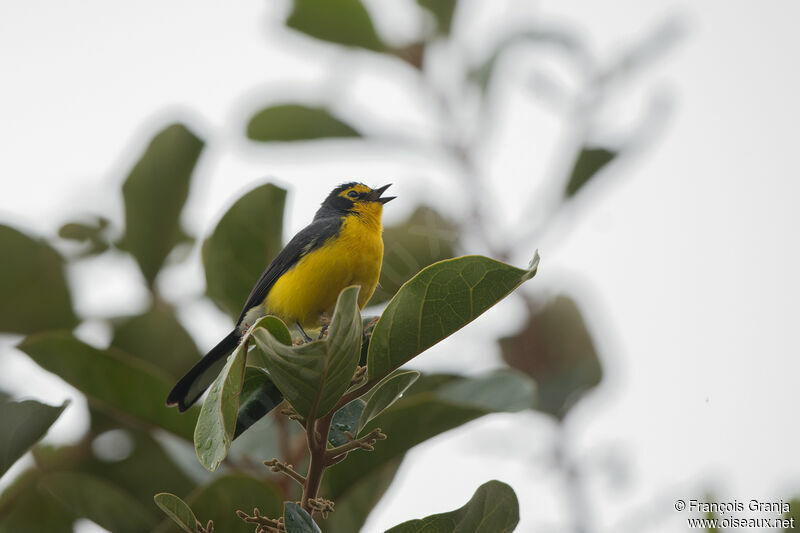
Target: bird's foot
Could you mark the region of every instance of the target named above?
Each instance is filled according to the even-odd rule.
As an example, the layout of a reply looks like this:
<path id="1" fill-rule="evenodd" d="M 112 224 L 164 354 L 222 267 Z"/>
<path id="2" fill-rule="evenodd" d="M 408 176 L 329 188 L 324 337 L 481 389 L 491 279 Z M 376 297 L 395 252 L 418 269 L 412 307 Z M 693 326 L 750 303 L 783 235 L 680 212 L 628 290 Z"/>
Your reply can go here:
<path id="1" fill-rule="evenodd" d="M 296 322 L 295 324 L 298 330 L 303 338 L 305 342 L 311 342 L 313 339 L 310 337 L 308 335 L 304 330 L 299 322 Z"/>
<path id="2" fill-rule="evenodd" d="M 327 336 L 329 326 L 326 324 L 322 326 L 317 340 L 322 339 Z"/>

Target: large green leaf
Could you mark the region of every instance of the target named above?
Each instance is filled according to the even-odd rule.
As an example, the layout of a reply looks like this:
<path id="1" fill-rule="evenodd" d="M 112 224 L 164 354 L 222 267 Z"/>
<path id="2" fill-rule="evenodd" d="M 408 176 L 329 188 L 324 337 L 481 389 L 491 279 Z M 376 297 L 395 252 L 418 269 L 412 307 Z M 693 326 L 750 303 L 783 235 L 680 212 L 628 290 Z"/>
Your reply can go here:
<path id="1" fill-rule="evenodd" d="M 283 499 L 274 485 L 269 482 L 244 474 L 230 474 L 216 479 L 209 484 L 197 489 L 183 499 L 193 510 L 199 521 L 204 524 L 209 520 L 214 520 L 214 531 L 222 533 L 253 533 L 254 525 L 243 522 L 236 514 L 235 510 L 242 510 L 251 513 L 254 507 L 258 508 L 261 514 L 274 518 L 281 516 L 283 511 Z M 155 529 L 155 533 L 170 533 L 184 531 L 167 518 Z"/>
<path id="2" fill-rule="evenodd" d="M 196 533 L 197 529 L 197 519 L 189 506 L 183 500 L 171 493 L 159 493 L 154 496 L 154 501 L 158 507 L 187 533 Z"/>
<path id="3" fill-rule="evenodd" d="M 402 395 L 419 377 L 420 373 L 416 371 L 404 371 L 395 373 L 389 376 L 376 386 L 364 408 L 358 426 L 359 428 L 363 427 L 370 421 L 398 400 Z"/>
<path id="4" fill-rule="evenodd" d="M 236 319 L 261 273 L 280 250 L 282 243 L 283 219 L 286 190 L 271 184 L 266 184 L 253 189 L 237 200 L 223 216 L 210 236 L 203 245 L 202 253 L 206 279 L 207 293 L 231 318 Z"/>
<path id="5" fill-rule="evenodd" d="M 258 368 L 248 366 L 245 371 L 245 375 L 240 397 L 234 439 L 275 408 L 284 400 L 282 395 L 267 373 Z"/>
<path id="6" fill-rule="evenodd" d="M 205 143 L 182 124 L 174 124 L 165 128 L 156 135 L 129 174 L 122 188 L 125 206 L 126 232 L 120 246 L 134 255 L 147 281 L 152 283 L 166 258 L 175 245 L 185 238 L 179 223 L 180 214 L 188 195 L 192 173 Z"/>
<path id="7" fill-rule="evenodd" d="M 335 502 L 335 511 L 321 522 L 322 528 L 325 533 L 351 533 L 360 530 L 374 506 L 378 503 L 392 482 L 402 461 L 402 456 L 384 464 L 373 470 L 364 472 L 348 486 L 338 486 L 336 493 L 323 480 L 323 494 Z"/>
<path id="8" fill-rule="evenodd" d="M 454 12 L 457 4 L 457 0 L 416 0 L 419 5 L 432 13 L 436 19 L 437 27 L 437 33 L 445 35 L 450 33 L 452 22 Z"/>
<path id="9" fill-rule="evenodd" d="M 617 157 L 618 152 L 609 150 L 605 148 L 588 147 L 584 147 L 577 156 L 572 169 L 565 191 L 566 196 L 570 197 L 577 193 L 587 182 Z"/>
<path id="10" fill-rule="evenodd" d="M 376 32 L 369 15 L 360 0 L 295 0 L 293 8 L 285 24 L 289 27 L 321 40 L 350 46 L 354 46 L 376 51 L 384 51 L 386 47 L 381 41 Z"/>
<path id="11" fill-rule="evenodd" d="M 300 506 L 293 502 L 285 502 L 284 507 L 284 518 L 286 533 L 321 533 L 320 529 L 309 514 Z"/>
<path id="12" fill-rule="evenodd" d="M 111 415 L 145 426 L 158 426 L 187 439 L 192 439 L 196 417 L 197 407 L 181 415 L 175 410 L 165 408 L 164 403 L 171 386 L 171 381 L 158 368 L 115 349 L 99 350 L 76 339 L 67 332 L 49 332 L 34 335 L 25 339 L 18 347 L 43 368 L 57 375 L 84 393 L 95 407 Z"/>
<path id="13" fill-rule="evenodd" d="M 199 360 L 200 354 L 194 341 L 178 320 L 172 307 L 162 301 L 156 301 L 153 307 L 144 314 L 130 318 L 116 328 L 111 345 L 130 355 L 140 358 L 160 368 L 176 381 Z"/>
<path id="14" fill-rule="evenodd" d="M 359 360 L 362 336 L 362 325 L 357 302 L 359 286 L 350 286 L 340 293 L 326 338 L 297 346 L 287 346 L 263 328 L 256 329 L 253 336 L 264 357 L 267 368 L 273 380 L 288 401 L 300 415 L 309 420 L 324 416 L 334 407 L 351 382 Z"/>
<path id="15" fill-rule="evenodd" d="M 295 104 L 283 104 L 265 108 L 252 117 L 247 127 L 247 136 L 252 140 L 265 142 L 280 141 L 302 141 L 323 138 L 350 137 L 361 137 L 360 133 L 352 127 L 334 116 L 327 110 L 321 108 L 311 107 Z"/>
<path id="16" fill-rule="evenodd" d="M 426 440 L 489 413 L 508 411 L 517 411 L 533 404 L 534 386 L 530 379 L 518 372 L 499 372 L 476 378 L 455 378 L 451 376 L 424 376 L 411 387 L 406 395 L 363 428 L 367 432 L 379 426 L 389 437 L 376 445 L 374 451 L 367 453 L 351 453 L 346 460 L 331 467 L 326 474 L 326 485 L 333 495 L 345 492 L 363 476 L 404 455 L 408 450 Z"/>
<path id="17" fill-rule="evenodd" d="M 0 404 L 0 477 L 10 468 L 12 464 L 32 446 L 43 437 L 51 425 L 55 422 L 66 407 L 69 402 L 65 402 L 60 406 L 51 406 L 31 400 L 19 401 L 12 401 L 2 400 Z"/>
<path id="18" fill-rule="evenodd" d="M 407 219 L 396 225 L 387 226 L 384 231 L 384 255 L 379 284 L 369 304 L 380 303 L 389 300 L 403 284 L 428 265 L 454 256 L 459 233 L 455 223 L 443 217 L 432 208 L 419 205 Z"/>
<path id="19" fill-rule="evenodd" d="M 391 528 L 386 533 L 506 533 L 514 530 L 519 521 L 519 506 L 517 498 L 512 488 L 508 485 L 499 481 L 493 480 L 480 486 L 466 505 L 454 511 L 429 516 L 423 519 L 412 520 Z"/>
<path id="20" fill-rule="evenodd" d="M 12 484 L 0 495 L 0 533 L 73 533 L 73 523 L 77 517 L 74 513 L 64 507 L 48 492 L 37 485 L 42 473 L 35 469 L 24 472 L 14 480 Z"/>
<path id="21" fill-rule="evenodd" d="M 21 333 L 26 334 L 56 328 L 70 328 L 77 324 L 63 270 L 63 259 L 55 250 L 43 241 L 36 240 L 8 226 L 0 225 L 0 249 L 3 259 L 0 264 L 0 332 Z"/>
<path id="22" fill-rule="evenodd" d="M 44 475 L 40 481 L 40 485 L 49 492 L 66 508 L 80 516 L 85 517 L 105 528 L 116 533 L 139 533 L 152 530 L 155 521 L 150 513 L 130 495 L 116 486 L 100 478 L 86 474 L 70 472 L 52 472 Z"/>
<path id="23" fill-rule="evenodd" d="M 571 406 L 587 391 L 599 384 L 602 378 L 602 367 L 592 339 L 575 302 L 566 296 L 558 296 L 532 315 L 521 331 L 512 336 L 504 338 L 499 341 L 503 357 L 510 366 L 520 370 L 531 376 L 537 384 L 537 409 L 560 418 L 565 417 Z"/>
<path id="24" fill-rule="evenodd" d="M 527 270 L 513 267 L 498 261 L 481 256 L 466 256 L 439 262 L 424 269 L 402 287 L 390 302 L 376 325 L 371 338 L 368 355 L 368 374 L 371 379 L 383 377 L 470 322 L 506 296 L 522 283 L 534 276 L 538 267 L 539 256 L 537 252 Z"/>
<path id="25" fill-rule="evenodd" d="M 241 342 L 229 357 L 225 366 L 209 389 L 208 395 L 202 407 L 195 430 L 194 437 L 195 450 L 200 463 L 210 471 L 214 471 L 225 457 L 231 444 L 235 430 L 245 372 L 247 342 Z"/>

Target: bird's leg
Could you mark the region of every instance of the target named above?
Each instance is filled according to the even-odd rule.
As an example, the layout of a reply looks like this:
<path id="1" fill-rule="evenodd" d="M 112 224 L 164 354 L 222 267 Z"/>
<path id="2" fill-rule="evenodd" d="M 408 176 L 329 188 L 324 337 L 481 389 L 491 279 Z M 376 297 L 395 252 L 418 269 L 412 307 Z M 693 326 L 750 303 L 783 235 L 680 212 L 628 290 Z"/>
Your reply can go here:
<path id="1" fill-rule="evenodd" d="M 328 328 L 330 323 L 330 319 L 326 313 L 322 313 L 320 317 L 321 329 L 319 335 L 318 340 L 323 338 L 327 333 Z"/>
<path id="2" fill-rule="evenodd" d="M 299 322 L 296 322 L 295 324 L 298 330 L 305 341 L 306 342 L 311 342 L 312 340 L 307 334 L 304 330 Z"/>

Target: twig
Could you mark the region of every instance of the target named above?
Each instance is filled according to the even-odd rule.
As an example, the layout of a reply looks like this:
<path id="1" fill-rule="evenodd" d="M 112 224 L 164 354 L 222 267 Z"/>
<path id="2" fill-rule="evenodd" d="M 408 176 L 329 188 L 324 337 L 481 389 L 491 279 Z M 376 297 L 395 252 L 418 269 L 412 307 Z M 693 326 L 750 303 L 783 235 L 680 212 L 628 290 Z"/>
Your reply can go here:
<path id="1" fill-rule="evenodd" d="M 242 520 L 247 523 L 257 524 L 256 533 L 280 533 L 286 531 L 284 526 L 283 517 L 276 519 L 271 519 L 265 516 L 261 515 L 258 508 L 254 508 L 252 516 L 241 510 L 236 511 L 237 516 Z"/>
<path id="2" fill-rule="evenodd" d="M 363 449 L 369 451 L 373 451 L 376 440 L 383 440 L 388 437 L 381 432 L 381 428 L 376 428 L 366 435 L 360 438 L 352 440 L 342 445 L 326 451 L 326 461 L 328 465 L 350 452 L 356 449 Z"/>
<path id="3" fill-rule="evenodd" d="M 282 473 L 298 482 L 302 486 L 306 483 L 306 478 L 293 469 L 292 465 L 283 463 L 276 458 L 271 460 L 267 460 L 262 463 L 266 466 L 269 467 L 272 472 Z"/>

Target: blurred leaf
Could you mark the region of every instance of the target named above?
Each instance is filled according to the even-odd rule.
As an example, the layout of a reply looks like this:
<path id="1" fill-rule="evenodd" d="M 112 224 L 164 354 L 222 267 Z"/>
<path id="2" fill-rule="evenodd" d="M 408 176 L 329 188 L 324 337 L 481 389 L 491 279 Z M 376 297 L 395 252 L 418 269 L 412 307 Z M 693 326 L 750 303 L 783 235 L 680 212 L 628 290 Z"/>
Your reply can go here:
<path id="1" fill-rule="evenodd" d="M 362 428 L 370 421 L 398 400 L 402 395 L 419 377 L 420 373 L 416 371 L 402 371 L 390 375 L 378 384 L 369 398 L 363 411 L 357 427 Z"/>
<path id="2" fill-rule="evenodd" d="M 73 533 L 73 523 L 77 517 L 55 500 L 51 494 L 41 489 L 37 484 L 41 474 L 40 470 L 32 469 L 24 472 L 14 480 L 12 484 L 0 495 L 0 533 Z"/>
<path id="3" fill-rule="evenodd" d="M 120 247 L 134 255 L 148 283 L 152 283 L 169 253 L 184 237 L 179 221 L 181 211 L 188 195 L 192 173 L 205 143 L 182 124 L 174 124 L 165 128 L 156 135 L 129 174 L 122 188 L 125 206 L 126 232 Z"/>
<path id="4" fill-rule="evenodd" d="M 88 243 L 88 245 L 79 256 L 85 256 L 98 254 L 106 251 L 109 247 L 109 239 L 106 234 L 106 230 L 109 225 L 109 220 L 101 216 L 96 216 L 92 222 L 77 221 L 66 223 L 60 227 L 58 234 L 62 239 Z"/>
<path id="5" fill-rule="evenodd" d="M 164 403 L 171 386 L 170 380 L 160 370 L 145 362 L 112 348 L 104 351 L 98 350 L 74 338 L 67 332 L 53 332 L 34 335 L 23 340 L 18 347 L 43 368 L 57 375 L 86 394 L 91 404 L 104 412 L 145 426 L 156 425 L 186 439 L 191 439 L 196 419 L 197 407 L 181 415 L 175 410 L 165 408 Z"/>
<path id="6" fill-rule="evenodd" d="M 357 303 L 358 286 L 351 286 L 340 292 L 326 338 L 297 346 L 288 346 L 276 339 L 263 328 L 256 329 L 253 335 L 259 348 L 262 352 L 270 375 L 287 400 L 301 416 L 309 420 L 324 416 L 334 407 L 349 385 L 358 364 L 362 338 L 361 319 Z"/>
<path id="7" fill-rule="evenodd" d="M 409 280 L 423 268 L 435 262 L 453 257 L 458 237 L 458 227 L 452 222 L 444 218 L 431 208 L 426 206 L 420 206 L 404 221 L 397 225 L 386 227 L 384 231 L 385 250 L 379 285 L 370 301 L 372 305 L 389 300 L 405 282 Z"/>
<path id="8" fill-rule="evenodd" d="M 196 533 L 197 529 L 197 519 L 189 506 L 182 500 L 173 494 L 167 493 L 159 493 L 154 496 L 154 501 L 158 507 L 187 533 Z"/>
<path id="9" fill-rule="evenodd" d="M 244 474 L 230 474 L 216 479 L 209 484 L 194 491 L 182 499 L 192 507 L 201 524 L 213 519 L 215 532 L 224 533 L 252 533 L 254 528 L 252 524 L 245 523 L 235 514 L 235 510 L 239 509 L 251 512 L 254 507 L 258 507 L 262 515 L 278 518 L 283 513 L 283 500 L 275 486 L 269 482 Z M 166 519 L 154 530 L 158 533 L 168 533 L 182 530 L 170 520 Z"/>
<path id="10" fill-rule="evenodd" d="M 439 262 L 424 269 L 402 287 L 390 302 L 375 327 L 370 342 L 367 367 L 369 379 L 383 377 L 470 322 L 506 296 L 524 282 L 534 276 L 538 267 L 539 256 L 537 252 L 527 270 L 519 269 L 483 256 L 465 256 Z"/>
<path id="11" fill-rule="evenodd" d="M 389 437 L 376 445 L 374 451 L 367 453 L 351 453 L 346 460 L 331 467 L 326 474 L 326 483 L 332 494 L 340 494 L 352 487 L 363 476 L 404 455 L 408 450 L 426 440 L 489 413 L 519 410 L 520 406 L 529 406 L 533 401 L 533 385 L 528 378 L 518 373 L 504 372 L 476 378 L 454 378 L 450 376 L 423 376 L 407 394 L 366 426 L 362 431 L 370 431 L 379 426 Z M 421 392 L 411 394 L 419 383 Z"/>
<path id="12" fill-rule="evenodd" d="M 234 439 L 275 408 L 284 400 L 282 395 L 267 373 L 258 368 L 248 366 L 245 370 L 245 374 L 240 397 Z"/>
<path id="13" fill-rule="evenodd" d="M 333 446 L 339 446 L 351 441 L 344 432 L 348 432 L 354 437 L 358 434 L 359 426 L 359 421 L 365 406 L 365 402 L 361 399 L 357 398 L 341 408 L 335 413 L 333 417 L 328 440 Z"/>
<path id="14" fill-rule="evenodd" d="M 239 402 L 245 373 L 247 342 L 241 342 L 229 357 L 225 366 L 209 389 L 208 395 L 202 406 L 195 430 L 194 437 L 195 451 L 200 462 L 208 471 L 215 471 L 226 455 L 232 441 L 235 430 L 239 407 Z"/>
<path id="15" fill-rule="evenodd" d="M 493 480 L 480 486 L 466 505 L 452 512 L 433 515 L 419 520 L 412 520 L 391 528 L 386 533 L 457 533 L 463 532 L 478 533 L 506 533 L 514 530 L 519 521 L 519 506 L 517 498 L 512 488 L 508 485 L 499 481 Z"/>
<path id="16" fill-rule="evenodd" d="M 145 508 L 124 491 L 100 478 L 85 474 L 70 472 L 52 472 L 44 475 L 39 484 L 49 492 L 66 508 L 80 516 L 88 518 L 102 527 L 116 533 L 139 533 L 152 530 L 155 523 L 152 517 Z"/>
<path id="17" fill-rule="evenodd" d="M 204 242 L 202 252 L 208 296 L 234 320 L 238 317 L 242 308 L 261 273 L 282 248 L 283 219 L 286 191 L 272 184 L 265 184 L 252 190 L 237 200 L 223 216 L 209 238 Z"/>
<path id="18" fill-rule="evenodd" d="M 23 401 L 0 401 L 0 477 L 32 446 L 42 438 L 50 427 L 58 418 L 70 402 L 66 401 L 60 406 L 51 406 L 31 400 Z"/>
<path id="19" fill-rule="evenodd" d="M 156 301 L 153 307 L 145 313 L 129 319 L 116 328 L 111 345 L 128 354 L 144 360 L 160 368 L 172 378 L 178 379 L 200 359 L 200 354 L 194 341 L 178 320 L 174 309 L 164 302 Z"/>
<path id="20" fill-rule="evenodd" d="M 574 301 L 566 296 L 558 296 L 529 318 L 528 323 L 515 335 L 499 340 L 504 360 L 513 368 L 519 369 L 532 377 L 537 385 L 537 409 L 560 418 L 564 417 L 580 395 L 600 383 L 602 376 L 602 368 L 593 343 L 579 310 Z"/>
<path id="21" fill-rule="evenodd" d="M 435 17 L 437 25 L 437 33 L 444 35 L 450 34 L 453 16 L 457 4 L 456 0 L 417 0 L 418 5 L 430 11 Z"/>
<path id="22" fill-rule="evenodd" d="M 608 164 L 617 157 L 618 152 L 609 150 L 604 148 L 592 148 L 584 147 L 578 155 L 574 164 L 565 192 L 567 197 L 571 197 L 575 194 L 594 176 Z"/>
<path id="23" fill-rule="evenodd" d="M 324 138 L 353 137 L 361 137 L 360 133 L 349 125 L 335 117 L 327 110 L 320 108 L 310 107 L 294 104 L 284 104 L 265 108 L 252 117 L 247 127 L 247 135 L 251 140 L 266 142 L 274 142 L 303 141 Z"/>
<path id="24" fill-rule="evenodd" d="M 359 47 L 379 52 L 384 51 L 386 47 L 381 41 L 376 32 L 369 15 L 360 0 L 295 0 L 292 11 L 287 20 L 286 25 L 291 28 L 321 40 L 345 45 Z"/>
<path id="25" fill-rule="evenodd" d="M 3 259 L 0 263 L 0 294 L 4 295 L 0 301 L 0 332 L 29 334 L 34 332 L 57 328 L 73 328 L 77 323 L 77 319 L 72 309 L 71 296 L 63 273 L 63 259 L 53 248 L 43 241 L 36 240 L 8 226 L 0 225 L 0 249 Z"/>
<path id="26" fill-rule="evenodd" d="M 320 529 L 308 513 L 294 502 L 285 502 L 284 507 L 284 517 L 286 533 L 321 533 Z"/>
<path id="27" fill-rule="evenodd" d="M 348 486 L 338 486 L 338 492 L 332 492 L 326 484 L 323 492 L 325 496 L 335 500 L 336 510 L 321 522 L 325 533 L 349 533 L 360 531 L 370 512 L 380 500 L 393 480 L 402 461 L 402 456 L 373 470 L 362 472 L 360 477 Z"/>

